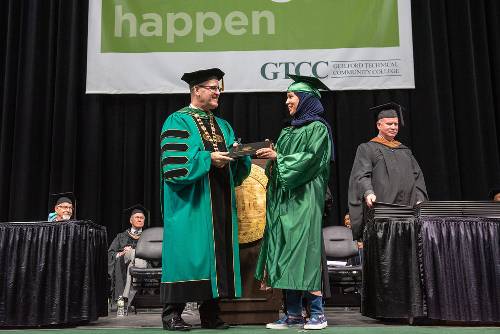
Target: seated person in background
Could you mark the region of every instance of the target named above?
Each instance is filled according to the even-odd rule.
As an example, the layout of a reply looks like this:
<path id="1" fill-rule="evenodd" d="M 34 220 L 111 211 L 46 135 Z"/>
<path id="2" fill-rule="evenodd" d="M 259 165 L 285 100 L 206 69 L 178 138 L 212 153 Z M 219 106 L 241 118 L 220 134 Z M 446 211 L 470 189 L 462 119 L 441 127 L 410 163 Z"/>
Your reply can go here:
<path id="1" fill-rule="evenodd" d="M 358 255 L 352 258 L 347 261 L 347 265 L 351 265 L 353 266 L 360 265 L 362 264 L 363 254 L 363 242 L 359 241 L 357 241 L 358 251 Z M 350 216 L 347 212 L 344 218 L 344 224 L 347 228 L 351 229 L 352 228 L 350 220 Z"/>
<path id="2" fill-rule="evenodd" d="M 47 220 L 51 222 L 58 221 L 64 221 L 69 220 L 72 218 L 74 210 L 74 203 L 75 201 L 73 193 L 68 192 L 66 193 L 62 193 L 54 194 L 50 195 L 50 200 L 51 204 L 49 206 L 54 208 L 54 212 L 50 212 L 48 216 Z"/>
<path id="3" fill-rule="evenodd" d="M 489 199 L 495 202 L 500 202 L 500 186 L 499 186 L 492 189 L 489 194 Z"/>
<path id="4" fill-rule="evenodd" d="M 148 265 L 147 261 L 135 257 L 135 249 L 143 229 L 148 211 L 141 205 L 137 204 L 129 208 L 124 211 L 129 220 L 131 226 L 126 230 L 117 235 L 111 244 L 108 250 L 108 273 L 111 279 L 112 299 L 112 305 L 116 304 L 117 298 L 123 297 L 126 302 L 131 294 L 135 292 L 131 286 L 131 278 L 128 267 L 133 266 L 142 268 L 146 268 Z"/>

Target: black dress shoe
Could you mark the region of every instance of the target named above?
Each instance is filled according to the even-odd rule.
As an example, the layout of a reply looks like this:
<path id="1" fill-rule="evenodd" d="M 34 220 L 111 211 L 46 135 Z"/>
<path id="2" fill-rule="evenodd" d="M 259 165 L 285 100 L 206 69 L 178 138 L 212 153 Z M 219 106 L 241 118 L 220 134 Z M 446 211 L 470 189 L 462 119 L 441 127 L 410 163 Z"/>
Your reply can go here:
<path id="1" fill-rule="evenodd" d="M 221 319 L 220 318 L 216 318 L 216 319 L 208 321 L 202 321 L 201 323 L 201 327 L 205 329 L 227 329 L 231 327 Z"/>
<path id="2" fill-rule="evenodd" d="M 187 323 L 180 317 L 175 317 L 165 322 L 163 322 L 163 329 L 173 331 L 189 331 L 192 327 L 193 326 Z"/>

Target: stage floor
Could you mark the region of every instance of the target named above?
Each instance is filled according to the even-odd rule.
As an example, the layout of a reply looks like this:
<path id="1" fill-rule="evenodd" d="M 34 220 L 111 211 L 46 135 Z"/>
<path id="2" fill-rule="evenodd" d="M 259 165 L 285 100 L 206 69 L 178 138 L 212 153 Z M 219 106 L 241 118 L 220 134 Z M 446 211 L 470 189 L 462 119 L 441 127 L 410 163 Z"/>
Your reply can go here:
<path id="1" fill-rule="evenodd" d="M 99 318 L 99 320 L 91 323 L 84 327 L 103 328 L 126 327 L 162 327 L 161 318 L 161 310 L 153 310 L 150 312 L 138 312 L 138 314 L 129 314 L 128 316 L 118 317 L 114 314 L 111 314 L 107 317 Z M 362 316 L 359 311 L 359 308 L 338 308 L 326 307 L 325 312 L 329 323 L 333 326 L 371 326 L 386 326 L 388 325 L 373 319 Z M 182 318 L 189 323 L 199 327 L 200 322 L 199 316 L 197 311 L 185 311 Z"/>
<path id="2" fill-rule="evenodd" d="M 500 334 L 500 327 L 490 326 L 465 326 L 462 324 L 448 324 L 436 326 L 411 326 L 407 323 L 402 321 L 381 321 L 362 316 L 358 308 L 326 307 L 325 311 L 328 321 L 329 327 L 320 332 L 326 334 L 330 333 L 339 334 L 368 334 L 366 333 L 395 334 L 403 333 L 414 334 L 462 334 L 490 334 L 496 333 Z M 118 317 L 114 314 L 101 318 L 97 321 L 77 328 L 86 329 L 94 329 L 100 331 L 102 329 L 111 329 L 115 328 L 119 329 L 132 328 L 140 329 L 153 328 L 161 329 L 162 325 L 161 320 L 161 310 L 158 309 L 147 312 L 140 312 L 123 317 Z M 231 327 L 228 333 L 243 334 L 247 333 L 252 334 L 268 334 L 274 330 L 266 330 L 264 325 L 253 325 L 251 326 L 239 326 Z M 193 331 L 200 333 L 207 333 L 207 330 L 203 330 L 199 327 L 200 323 L 198 311 L 184 311 L 183 318 L 194 326 Z M 284 332 L 306 332 L 305 330 L 295 329 L 289 329 Z M 227 333 L 227 331 L 219 331 L 209 330 L 208 333 L 221 332 Z"/>
<path id="3" fill-rule="evenodd" d="M 500 334 L 500 327 L 486 326 L 443 325 L 437 326 L 411 326 L 403 322 L 384 322 L 361 316 L 358 308 L 337 308 L 327 307 L 325 311 L 328 319 L 328 328 L 317 332 L 323 334 L 452 334 Z M 157 309 L 147 311 L 143 310 L 137 314 L 132 314 L 122 317 L 118 317 L 114 314 L 101 318 L 97 321 L 74 327 L 19 328 L 13 328 L 0 331 L 7 334 L 17 333 L 22 334 L 151 334 L 163 334 L 168 333 L 162 329 L 161 316 L 161 310 Z M 276 331 L 265 329 L 265 325 L 235 326 L 227 330 L 204 330 L 199 327 L 200 322 L 197 310 L 183 313 L 183 319 L 196 326 L 189 332 L 195 334 L 213 334 L 217 333 L 234 334 L 269 334 Z M 293 328 L 294 329 L 278 330 L 277 333 L 297 333 L 312 332 L 301 329 Z"/>

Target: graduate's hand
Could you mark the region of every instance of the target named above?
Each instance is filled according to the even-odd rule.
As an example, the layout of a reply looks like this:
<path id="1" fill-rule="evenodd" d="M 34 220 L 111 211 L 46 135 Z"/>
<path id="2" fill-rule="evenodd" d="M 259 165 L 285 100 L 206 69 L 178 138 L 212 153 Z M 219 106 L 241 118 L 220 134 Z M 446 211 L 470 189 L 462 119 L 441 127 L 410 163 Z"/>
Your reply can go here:
<path id="1" fill-rule="evenodd" d="M 218 168 L 222 168 L 226 165 L 232 161 L 234 161 L 235 160 L 227 156 L 230 152 L 212 152 L 211 155 L 211 164 L 216 167 Z"/>
<path id="2" fill-rule="evenodd" d="M 373 202 L 377 201 L 376 200 L 376 198 L 375 194 L 370 194 L 365 197 L 365 201 L 368 207 L 371 208 L 373 206 Z"/>
<path id="3" fill-rule="evenodd" d="M 275 150 L 274 151 L 274 146 L 272 142 L 270 145 L 270 148 L 262 148 L 256 151 L 256 154 L 257 158 L 265 159 L 276 160 L 277 156 L 277 154 Z M 269 139 L 265 139 L 265 141 L 269 141 Z"/>

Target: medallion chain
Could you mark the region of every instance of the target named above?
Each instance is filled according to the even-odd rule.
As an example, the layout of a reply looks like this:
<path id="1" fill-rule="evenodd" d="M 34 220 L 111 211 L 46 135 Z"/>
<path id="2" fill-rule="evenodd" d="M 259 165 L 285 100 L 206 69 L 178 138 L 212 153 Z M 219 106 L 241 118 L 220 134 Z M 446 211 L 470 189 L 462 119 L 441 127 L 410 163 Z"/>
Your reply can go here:
<path id="1" fill-rule="evenodd" d="M 200 117 L 197 113 L 193 113 L 193 115 L 202 130 L 204 134 L 204 137 L 208 139 L 211 142 L 215 152 L 219 151 L 217 143 L 217 137 L 215 127 L 215 122 L 214 117 L 212 113 L 209 114 L 209 121 L 211 129 L 212 134 L 209 133 L 202 121 Z"/>

